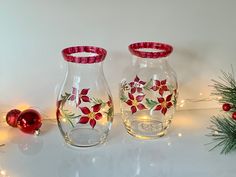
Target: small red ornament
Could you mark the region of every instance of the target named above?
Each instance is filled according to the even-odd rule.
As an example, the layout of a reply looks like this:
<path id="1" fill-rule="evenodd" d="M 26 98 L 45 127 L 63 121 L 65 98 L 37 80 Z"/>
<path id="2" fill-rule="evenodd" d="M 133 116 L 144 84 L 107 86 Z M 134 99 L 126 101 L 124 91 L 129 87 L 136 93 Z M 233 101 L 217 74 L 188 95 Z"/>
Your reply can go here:
<path id="1" fill-rule="evenodd" d="M 13 127 L 17 127 L 17 121 L 18 117 L 21 112 L 21 111 L 17 109 L 12 109 L 14 110 L 10 110 L 7 114 L 6 117 L 6 121 L 8 124 L 9 125 Z"/>
<path id="2" fill-rule="evenodd" d="M 33 134 L 38 132 L 40 127 L 41 127 L 42 123 L 41 121 L 41 117 L 40 113 L 35 110 L 31 109 L 28 109 L 24 111 L 19 115 L 17 122 L 17 125 L 19 129 L 26 133 Z"/>
<path id="3" fill-rule="evenodd" d="M 226 103 L 225 102 L 222 106 L 222 108 L 224 111 L 228 111 L 232 108 L 230 104 Z"/>
<path id="4" fill-rule="evenodd" d="M 235 111 L 232 115 L 232 119 L 236 120 L 236 113 Z"/>

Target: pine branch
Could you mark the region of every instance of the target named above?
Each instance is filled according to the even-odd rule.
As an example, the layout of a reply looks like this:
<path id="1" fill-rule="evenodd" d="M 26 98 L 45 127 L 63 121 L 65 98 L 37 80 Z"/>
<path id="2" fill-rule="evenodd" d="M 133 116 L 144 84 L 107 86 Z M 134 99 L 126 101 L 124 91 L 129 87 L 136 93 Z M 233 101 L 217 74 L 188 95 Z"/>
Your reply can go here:
<path id="1" fill-rule="evenodd" d="M 228 103 L 232 105 L 236 105 L 236 80 L 235 80 L 233 72 L 232 73 L 227 73 L 222 71 L 222 77 L 219 77 L 219 80 L 211 80 L 213 81 L 213 85 L 210 85 L 214 88 L 214 92 L 213 90 L 212 95 L 219 96 L 222 98 L 218 101 L 221 103 Z M 236 110 L 236 109 L 234 106 L 233 109 L 230 111 L 235 112 Z"/>
<path id="2" fill-rule="evenodd" d="M 236 150 L 236 121 L 230 118 L 231 117 L 221 116 L 213 116 L 211 119 L 211 124 L 212 122 L 213 126 L 209 128 L 209 129 L 213 132 L 209 135 L 213 137 L 213 142 L 216 143 L 217 143 L 214 147 L 210 149 L 210 151 L 218 147 L 222 147 L 221 154 L 226 154 L 230 152 L 231 151 Z"/>

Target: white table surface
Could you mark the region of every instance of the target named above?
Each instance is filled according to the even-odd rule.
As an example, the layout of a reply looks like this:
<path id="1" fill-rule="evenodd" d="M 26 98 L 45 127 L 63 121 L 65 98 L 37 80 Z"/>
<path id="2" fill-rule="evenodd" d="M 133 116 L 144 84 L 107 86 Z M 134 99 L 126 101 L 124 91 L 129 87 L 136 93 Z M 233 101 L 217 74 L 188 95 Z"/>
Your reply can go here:
<path id="1" fill-rule="evenodd" d="M 71 148 L 66 145 L 60 134 L 55 121 L 43 121 L 42 134 L 38 137 L 22 133 L 20 130 L 12 128 L 3 123 L 0 126 L 0 144 L 5 143 L 5 146 L 0 147 L 0 177 L 4 176 L 17 177 L 137 177 L 232 177 L 236 177 L 236 153 L 232 153 L 228 155 L 220 155 L 218 150 L 208 152 L 210 146 L 204 145 L 212 140 L 205 135 L 210 132 L 207 128 L 210 124 L 209 119 L 211 115 L 217 114 L 217 110 L 194 110 L 192 111 L 183 111 L 177 112 L 171 127 L 167 136 L 154 140 L 138 140 L 127 134 L 119 116 L 115 117 L 113 126 L 107 142 L 102 145 L 90 148 Z"/>

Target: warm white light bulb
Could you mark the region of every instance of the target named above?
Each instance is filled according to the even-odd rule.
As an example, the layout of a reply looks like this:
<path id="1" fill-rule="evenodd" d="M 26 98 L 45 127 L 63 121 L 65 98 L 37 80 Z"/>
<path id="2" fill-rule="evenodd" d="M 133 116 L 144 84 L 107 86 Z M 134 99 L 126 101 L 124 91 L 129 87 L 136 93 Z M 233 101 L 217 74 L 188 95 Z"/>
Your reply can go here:
<path id="1" fill-rule="evenodd" d="M 1 169 L 0 174 L 4 176 L 6 175 L 6 172 L 3 170 L 2 171 Z"/>
<path id="2" fill-rule="evenodd" d="M 66 122 L 66 119 L 64 118 L 61 120 L 64 122 Z"/>

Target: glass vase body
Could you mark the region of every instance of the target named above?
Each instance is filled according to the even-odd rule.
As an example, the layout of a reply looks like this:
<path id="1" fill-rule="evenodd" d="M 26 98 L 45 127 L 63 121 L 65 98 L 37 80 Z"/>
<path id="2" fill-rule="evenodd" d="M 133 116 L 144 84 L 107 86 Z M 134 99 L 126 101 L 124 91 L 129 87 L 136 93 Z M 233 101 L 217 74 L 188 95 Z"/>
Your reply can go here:
<path id="1" fill-rule="evenodd" d="M 57 111 L 56 111 L 58 126 L 62 135 L 67 143 L 74 146 L 85 147 L 93 146 L 105 142 L 112 124 L 113 118 L 113 105 L 111 95 L 103 72 L 102 61 L 105 59 L 106 53 L 105 49 L 89 46 L 78 46 L 64 49 L 62 52 L 64 58 L 67 62 L 68 68 L 65 79 L 58 97 L 57 104 Z"/>
<path id="2" fill-rule="evenodd" d="M 128 133 L 138 138 L 145 139 L 151 139 L 160 137 L 166 134 L 167 130 L 169 127 L 174 114 L 177 101 L 178 86 L 176 74 L 167 62 L 166 57 L 172 52 L 172 48 L 170 45 L 153 42 L 141 42 L 132 44 L 128 47 L 133 57 L 132 65 L 125 70 L 120 86 L 120 105 L 122 118 L 126 129 Z"/>

